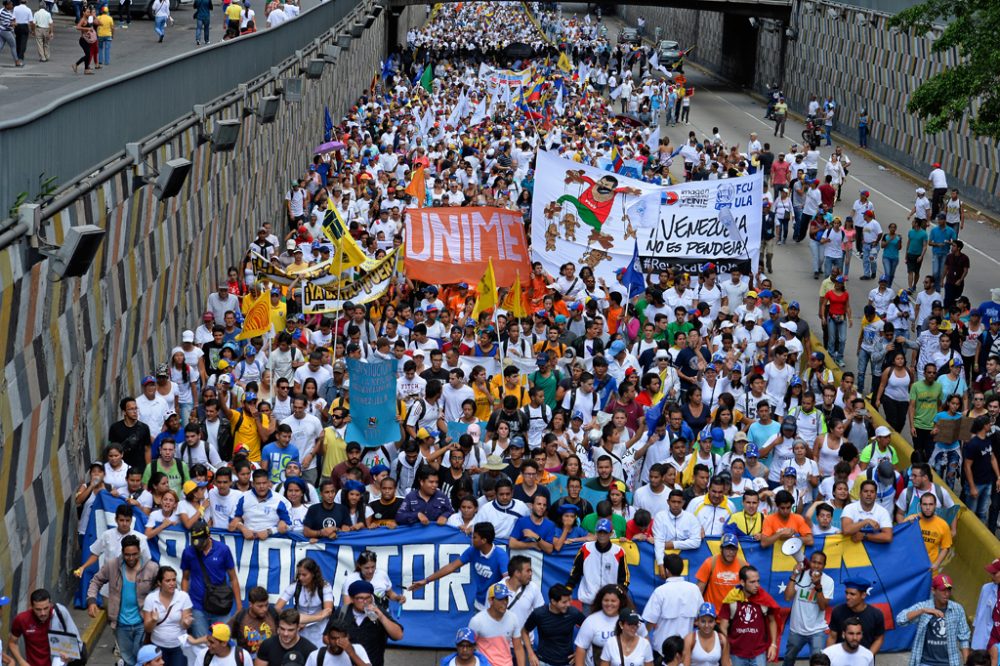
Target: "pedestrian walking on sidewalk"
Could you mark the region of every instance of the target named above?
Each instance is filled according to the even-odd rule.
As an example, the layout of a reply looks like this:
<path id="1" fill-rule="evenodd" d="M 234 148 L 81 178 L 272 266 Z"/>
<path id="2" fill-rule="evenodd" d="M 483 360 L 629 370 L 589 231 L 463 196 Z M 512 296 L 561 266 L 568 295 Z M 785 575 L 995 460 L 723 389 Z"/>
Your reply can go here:
<path id="1" fill-rule="evenodd" d="M 73 64 L 73 68 L 74 72 L 78 72 L 79 65 L 83 64 L 85 68 L 84 73 L 89 75 L 94 73 L 90 66 L 92 55 L 92 46 L 97 44 L 97 35 L 94 26 L 93 9 L 87 8 L 84 12 L 76 27 L 79 33 L 79 43 L 84 55 Z"/>
<path id="2" fill-rule="evenodd" d="M 32 33 L 36 42 L 39 55 L 40 61 L 44 62 L 48 62 L 50 58 L 49 46 L 54 35 L 54 23 L 51 14 L 46 7 L 46 2 L 42 0 L 38 10 L 34 13 L 33 22 L 34 23 Z"/>
<path id="3" fill-rule="evenodd" d="M 170 7 L 169 0 L 155 0 L 153 4 L 154 20 L 154 31 L 159 37 L 158 42 L 162 43 L 165 37 L 165 33 L 167 25 L 170 20 Z"/>
<path id="4" fill-rule="evenodd" d="M 101 9 L 101 13 L 97 18 L 97 25 L 96 29 L 98 40 L 98 50 L 97 69 L 110 64 L 110 57 L 114 28 L 114 20 L 110 15 L 108 7 L 106 6 Z"/>

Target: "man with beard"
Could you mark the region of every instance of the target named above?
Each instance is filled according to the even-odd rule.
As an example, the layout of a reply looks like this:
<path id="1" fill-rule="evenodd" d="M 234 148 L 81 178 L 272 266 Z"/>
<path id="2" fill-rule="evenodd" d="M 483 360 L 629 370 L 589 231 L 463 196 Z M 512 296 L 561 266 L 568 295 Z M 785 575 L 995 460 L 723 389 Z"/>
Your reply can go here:
<path id="1" fill-rule="evenodd" d="M 403 639 L 403 627 L 387 615 L 375 601 L 373 584 L 364 580 L 356 580 L 346 589 L 352 603 L 342 606 L 337 617 L 337 622 L 343 622 L 347 629 L 350 640 L 361 645 L 368 655 L 372 666 L 383 666 L 385 661 L 385 653 L 388 640 L 397 641 Z"/>
<path id="2" fill-rule="evenodd" d="M 823 653 L 829 657 L 831 664 L 847 664 L 861 666 L 874 666 L 874 657 L 871 651 L 861 645 L 862 633 L 861 621 L 853 616 L 844 622 L 843 641 L 823 650 Z"/>
<path id="3" fill-rule="evenodd" d="M 248 592 L 248 602 L 245 606 L 243 611 L 239 612 L 230 622 L 231 631 L 239 647 L 248 651 L 255 658 L 261 644 L 277 634 L 279 623 L 278 615 L 270 605 L 268 593 L 264 587 L 254 586 Z"/>
<path id="4" fill-rule="evenodd" d="M 277 634 L 272 636 L 261 643 L 254 662 L 254 666 L 284 666 L 290 664 L 305 663 L 309 654 L 316 651 L 316 647 L 308 640 L 300 636 L 299 628 L 300 622 L 300 614 L 298 610 L 293 608 L 285 608 L 278 617 L 278 625 Z"/>
<path id="5" fill-rule="evenodd" d="M 306 659 L 305 666 L 371 666 L 368 655 L 363 646 L 351 642 L 348 635 L 348 628 L 342 622 L 332 621 L 326 625 L 323 637 L 325 648 L 316 650 Z"/>

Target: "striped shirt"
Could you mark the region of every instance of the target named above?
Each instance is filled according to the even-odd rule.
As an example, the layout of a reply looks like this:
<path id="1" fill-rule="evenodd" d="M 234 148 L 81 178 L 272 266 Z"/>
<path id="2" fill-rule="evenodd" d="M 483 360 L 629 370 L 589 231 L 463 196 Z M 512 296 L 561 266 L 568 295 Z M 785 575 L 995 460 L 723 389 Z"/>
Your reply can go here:
<path id="1" fill-rule="evenodd" d="M 12 31 L 14 16 L 13 11 L 5 8 L 0 9 L 0 31 Z"/>

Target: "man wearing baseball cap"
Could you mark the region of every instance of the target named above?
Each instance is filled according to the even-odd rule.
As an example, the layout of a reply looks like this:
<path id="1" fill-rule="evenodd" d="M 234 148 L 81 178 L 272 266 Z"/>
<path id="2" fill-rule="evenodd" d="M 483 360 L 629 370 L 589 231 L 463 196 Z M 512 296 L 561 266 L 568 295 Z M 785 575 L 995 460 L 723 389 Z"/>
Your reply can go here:
<path id="1" fill-rule="evenodd" d="M 164 663 L 161 650 L 156 645 L 143 645 L 138 651 L 136 661 L 137 666 L 163 666 Z"/>
<path id="2" fill-rule="evenodd" d="M 208 634 L 199 638 L 195 638 L 185 634 L 180 637 L 181 647 L 190 664 L 195 664 L 199 666 L 248 666 L 253 663 L 250 654 L 244 649 L 237 647 L 236 642 L 232 637 L 230 626 L 224 623 L 220 622 L 211 626 Z"/>
<path id="3" fill-rule="evenodd" d="M 894 619 L 897 628 L 914 624 L 917 630 L 912 646 L 910 661 L 911 666 L 938 664 L 962 664 L 968 656 L 971 636 L 964 609 L 960 603 L 951 600 L 953 584 L 952 579 L 946 574 L 938 574 L 932 580 L 932 594 L 930 599 L 919 602 L 897 613 Z"/>
<path id="4" fill-rule="evenodd" d="M 511 595 L 509 588 L 502 581 L 492 585 L 487 592 L 487 607 L 473 616 L 468 628 L 475 634 L 477 647 L 487 658 L 492 666 L 513 666 L 512 649 L 518 666 L 525 666 L 526 660 L 518 622 L 514 614 L 507 611 Z"/>
<path id="5" fill-rule="evenodd" d="M 975 650 L 988 650 L 995 662 L 1000 648 L 1000 625 L 992 619 L 1000 614 L 1000 568 L 1000 558 L 996 558 L 984 567 L 991 578 L 991 582 L 986 583 L 981 589 L 973 624 L 971 647 Z"/>
<path id="6" fill-rule="evenodd" d="M 845 603 L 835 606 L 832 611 L 829 622 L 830 632 L 826 643 L 829 647 L 840 641 L 847 621 L 852 618 L 856 617 L 861 621 L 862 631 L 861 645 L 870 650 L 874 655 L 880 651 L 884 639 L 885 629 L 885 619 L 881 610 L 866 603 L 866 597 L 871 583 L 855 578 L 843 582 L 845 593 Z"/>
<path id="7" fill-rule="evenodd" d="M 605 585 L 616 585 L 627 587 L 629 580 L 629 573 L 624 552 L 621 547 L 611 541 L 614 534 L 613 522 L 608 518 L 602 518 L 597 521 L 595 529 L 596 541 L 583 544 L 575 557 L 566 585 L 571 591 L 578 586 L 577 597 L 584 606 L 585 613 L 592 602 L 598 590 Z"/>
<path id="8" fill-rule="evenodd" d="M 456 652 L 442 659 L 441 666 L 489 666 L 489 661 L 483 653 L 479 652 L 476 645 L 477 641 L 476 633 L 468 627 L 461 627 L 456 634 L 455 639 Z"/>

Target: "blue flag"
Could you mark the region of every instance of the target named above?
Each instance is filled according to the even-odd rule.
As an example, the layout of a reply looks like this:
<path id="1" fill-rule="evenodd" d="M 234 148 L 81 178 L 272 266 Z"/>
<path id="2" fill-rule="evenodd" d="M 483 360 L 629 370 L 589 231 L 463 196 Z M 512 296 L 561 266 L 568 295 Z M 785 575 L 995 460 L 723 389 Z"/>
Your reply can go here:
<path id="1" fill-rule="evenodd" d="M 351 420 L 345 433 L 345 441 L 358 441 L 363 447 L 376 448 L 390 442 L 398 441 L 400 436 L 399 425 L 396 419 L 396 385 L 395 364 L 390 362 L 378 362 L 366 363 L 347 358 L 348 372 L 351 383 Z"/>
<path id="2" fill-rule="evenodd" d="M 628 291 L 629 297 L 639 294 L 645 291 L 646 287 L 645 279 L 641 269 L 638 246 L 638 242 L 636 240 L 632 258 L 630 262 L 626 267 L 622 277 L 622 283 Z"/>
<path id="3" fill-rule="evenodd" d="M 325 105 L 324 110 L 324 142 L 330 142 L 332 139 L 332 131 L 334 127 L 334 124 L 328 108 Z"/>

